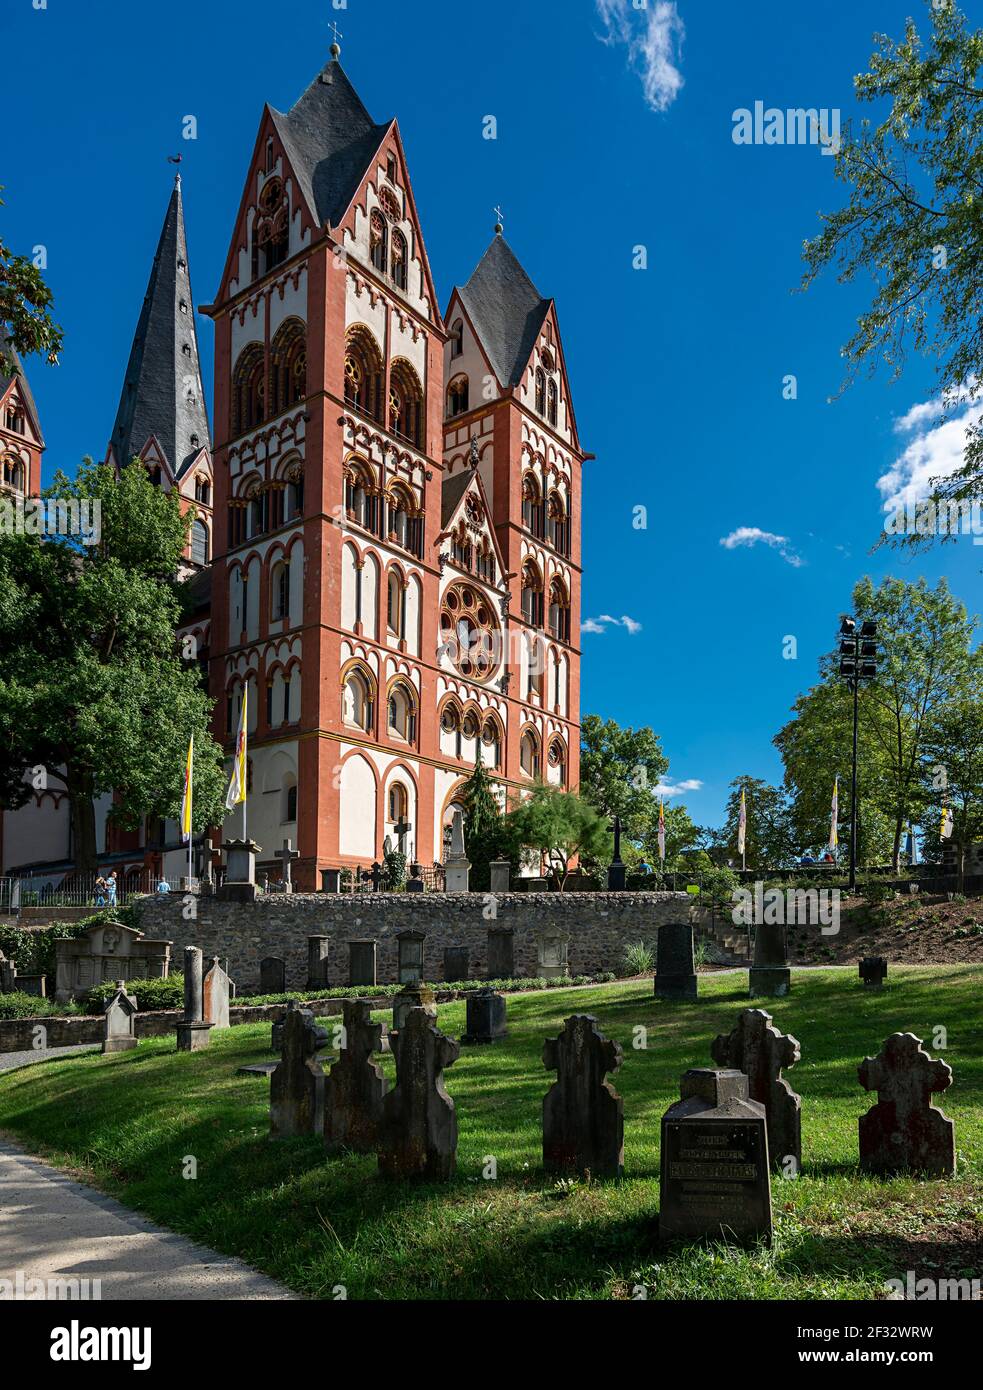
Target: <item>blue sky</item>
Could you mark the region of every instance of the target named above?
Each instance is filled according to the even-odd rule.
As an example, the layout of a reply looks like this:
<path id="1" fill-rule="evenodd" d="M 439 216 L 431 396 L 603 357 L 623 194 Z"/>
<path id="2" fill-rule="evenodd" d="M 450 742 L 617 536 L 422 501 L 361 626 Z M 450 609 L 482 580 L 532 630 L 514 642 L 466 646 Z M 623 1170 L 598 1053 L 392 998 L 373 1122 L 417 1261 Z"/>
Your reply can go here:
<path id="1" fill-rule="evenodd" d="M 21 253 L 43 244 L 67 344 L 59 368 L 28 364 L 48 443 L 47 468 L 72 468 L 84 453 L 103 455 L 174 169 L 164 157 L 181 152 L 195 301 L 208 302 L 216 289 L 264 100 L 286 110 L 327 58 L 332 20 L 342 29 L 343 64 L 375 120 L 398 116 L 442 305 L 484 252 L 500 202 L 510 243 L 543 293 L 555 295 L 583 444 L 598 457 L 584 468 L 584 615 L 602 630 L 583 635 L 583 710 L 656 728 L 671 759 L 670 784 L 699 783 L 683 798 L 700 823 L 720 819 L 729 780 L 744 772 L 778 781 L 781 764 L 770 742 L 798 692 L 811 684 L 856 580 L 865 573 L 948 579 L 975 611 L 983 552 L 967 540 L 913 559 L 870 549 L 880 530 L 883 496 L 876 483 L 900 462 L 899 487 L 951 448 L 952 438 L 923 410 L 936 385 L 933 363 L 912 362 L 901 381 L 864 380 L 833 402 L 842 378 L 840 351 L 867 296 L 830 278 L 800 295 L 801 242 L 843 195 L 818 147 L 736 145 L 732 113 L 743 106 L 824 107 L 856 115 L 851 77 L 867 65 L 875 30 L 899 35 L 908 12 L 927 26 L 922 0 L 861 0 L 821 7 L 757 0 L 753 7 L 689 0 L 634 9 L 631 0 L 546 0 L 537 4 L 480 6 L 448 1 L 296 0 L 279 10 L 253 0 L 212 0 L 192 8 L 165 1 L 7 1 L 4 49 L 21 57 L 5 71 L 4 237 Z M 198 320 L 209 395 L 212 326 Z M 964 0 L 972 24 L 983 25 L 983 0 Z M 196 116 L 198 140 L 182 140 L 182 119 Z M 797 400 L 783 400 L 783 377 L 796 375 Z M 483 118 L 497 117 L 498 139 L 483 139 Z M 782 658 L 785 636 L 797 638 L 797 660 Z M 646 247 L 647 270 L 633 269 L 635 247 Z M 647 508 L 647 529 L 632 526 L 638 506 Z"/>

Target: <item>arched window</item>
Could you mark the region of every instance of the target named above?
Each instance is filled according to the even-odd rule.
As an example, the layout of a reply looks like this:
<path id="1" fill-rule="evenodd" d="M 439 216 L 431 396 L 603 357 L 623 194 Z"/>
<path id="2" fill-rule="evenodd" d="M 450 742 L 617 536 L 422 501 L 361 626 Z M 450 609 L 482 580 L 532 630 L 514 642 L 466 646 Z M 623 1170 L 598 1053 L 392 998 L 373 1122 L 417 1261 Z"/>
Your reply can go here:
<path id="1" fill-rule="evenodd" d="M 240 354 L 233 373 L 232 408 L 232 434 L 237 435 L 263 422 L 266 417 L 265 403 L 266 399 L 264 350 L 260 343 L 250 343 Z"/>
<path id="2" fill-rule="evenodd" d="M 423 395 L 419 377 L 411 364 L 403 358 L 393 360 L 390 376 L 390 416 L 389 427 L 391 432 L 405 439 L 417 448 L 422 447 L 423 433 Z"/>
<path id="3" fill-rule="evenodd" d="M 416 704 L 409 686 L 402 680 L 391 686 L 388 703 L 388 730 L 390 734 L 412 744 L 416 740 Z"/>
<path id="4" fill-rule="evenodd" d="M 4 456 L 2 467 L 2 480 L 4 485 L 9 487 L 16 491 L 24 491 L 24 472 L 22 463 L 16 455 L 10 454 Z"/>
<path id="5" fill-rule="evenodd" d="M 370 215 L 370 256 L 373 267 L 382 274 L 386 274 L 388 263 L 388 229 L 386 221 L 381 212 L 376 209 Z"/>
<path id="6" fill-rule="evenodd" d="M 447 398 L 447 415 L 451 417 L 469 411 L 469 380 L 467 376 L 462 375 L 457 377 L 449 384 Z"/>
<path id="7" fill-rule="evenodd" d="M 306 398 L 306 366 L 307 362 L 304 325 L 297 319 L 288 319 L 278 330 L 271 343 L 272 415 L 277 416 Z"/>
<path id="8" fill-rule="evenodd" d="M 469 708 L 464 715 L 462 722 L 462 734 L 465 739 L 470 740 L 474 740 L 478 738 L 480 730 L 480 722 L 479 717 L 475 710 Z"/>
<path id="9" fill-rule="evenodd" d="M 563 498 L 559 493 L 551 491 L 548 506 L 548 538 L 552 546 L 563 555 L 569 555 L 570 541 L 570 529 Z"/>
<path id="10" fill-rule="evenodd" d="M 270 178 L 261 192 L 253 234 L 252 272 L 254 278 L 265 274 L 287 259 L 289 247 L 289 211 L 288 200 L 280 178 Z"/>
<path id="11" fill-rule="evenodd" d="M 541 627 L 543 620 L 543 582 L 537 566 L 533 560 L 527 560 L 522 567 L 522 614 L 525 621 L 532 626 Z"/>
<path id="12" fill-rule="evenodd" d="M 345 496 L 346 512 L 349 520 L 362 527 L 375 533 L 378 528 L 379 500 L 378 494 L 367 468 L 361 461 L 350 460 L 346 467 L 345 476 Z"/>
<path id="13" fill-rule="evenodd" d="M 345 399 L 352 405 L 378 422 L 383 424 L 383 366 L 382 355 L 372 334 L 363 325 L 356 325 L 349 329 L 346 338 L 345 379 Z"/>
<path id="14" fill-rule="evenodd" d="M 390 540 L 404 549 L 415 551 L 415 520 L 413 502 L 404 487 L 393 484 L 387 496 L 387 533 Z"/>
<path id="15" fill-rule="evenodd" d="M 401 231 L 394 229 L 392 233 L 391 246 L 391 273 L 393 281 L 398 289 L 405 290 L 407 283 L 407 242 Z"/>
<path id="16" fill-rule="evenodd" d="M 441 714 L 440 722 L 441 728 L 445 733 L 452 733 L 458 731 L 460 727 L 461 717 L 458 707 L 451 701 L 446 704 Z"/>
<path id="17" fill-rule="evenodd" d="M 496 770 L 500 767 L 502 746 L 502 739 L 501 728 L 497 720 L 493 717 L 489 717 L 485 722 L 481 733 L 482 753 L 483 761 L 488 768 Z"/>
<path id="18" fill-rule="evenodd" d="M 397 570 L 390 570 L 387 583 L 387 625 L 390 633 L 398 637 L 404 636 L 404 622 L 403 599 L 404 588 L 401 576 Z"/>
<path id="19" fill-rule="evenodd" d="M 289 560 L 281 560 L 274 565 L 271 575 L 271 620 L 278 621 L 289 617 L 290 565 Z"/>
<path id="20" fill-rule="evenodd" d="M 199 518 L 192 523 L 191 534 L 191 559 L 194 564 L 205 566 L 208 562 L 208 532 L 206 526 Z"/>
<path id="21" fill-rule="evenodd" d="M 555 637 L 564 641 L 568 641 L 570 632 L 570 603 L 563 580 L 555 576 L 550 585 L 549 614 L 549 631 Z"/>
<path id="22" fill-rule="evenodd" d="M 566 749 L 562 739 L 554 738 L 550 743 L 548 751 L 548 762 L 550 769 L 554 770 L 556 783 L 561 786 L 566 785 Z"/>
<path id="23" fill-rule="evenodd" d="M 555 427 L 557 425 L 558 411 L 558 391 L 555 379 L 551 378 L 548 383 L 547 404 L 547 418 L 550 425 Z"/>
<path id="24" fill-rule="evenodd" d="M 290 520 L 303 515 L 304 505 L 304 474 L 302 465 L 298 463 L 289 467 L 286 472 L 287 483 L 284 510 L 284 520 Z"/>
<path id="25" fill-rule="evenodd" d="M 281 816 L 282 822 L 287 824 L 295 822 L 297 818 L 297 788 L 296 777 L 290 772 L 284 778 L 281 788 Z"/>
<path id="26" fill-rule="evenodd" d="M 408 817 L 409 798 L 406 787 L 401 782 L 392 782 L 388 791 L 388 821 L 394 825 L 405 823 Z"/>
<path id="27" fill-rule="evenodd" d="M 493 585 L 496 581 L 496 570 L 494 554 L 486 536 L 482 541 L 477 554 L 477 573 L 480 578 Z"/>
<path id="28" fill-rule="evenodd" d="M 206 506 L 210 504 L 211 492 L 211 488 L 209 480 L 206 476 L 198 475 L 195 479 L 195 500 Z"/>
<path id="29" fill-rule="evenodd" d="M 538 367 L 535 372 L 535 409 L 540 415 L 545 415 L 546 409 L 546 375 L 542 368 Z"/>
<path id="30" fill-rule="evenodd" d="M 373 709 L 372 684 L 367 672 L 357 667 L 350 671 L 344 683 L 342 712 L 344 723 L 370 733 L 373 721 Z"/>
<path id="31" fill-rule="evenodd" d="M 467 529 L 462 519 L 452 537 L 452 556 L 455 564 L 469 571 L 472 567 L 473 549 Z"/>
<path id="32" fill-rule="evenodd" d="M 534 474 L 527 472 L 523 478 L 522 487 L 522 513 L 523 523 L 530 532 L 538 538 L 543 538 L 544 530 L 544 511 L 542 495 L 539 483 Z"/>
<path id="33" fill-rule="evenodd" d="M 458 318 L 451 327 L 450 332 L 451 356 L 452 360 L 462 355 L 463 351 L 463 321 Z"/>
<path id="34" fill-rule="evenodd" d="M 539 742 L 535 731 L 528 729 L 522 734 L 520 742 L 520 768 L 527 776 L 535 778 L 539 776 L 540 770 Z"/>

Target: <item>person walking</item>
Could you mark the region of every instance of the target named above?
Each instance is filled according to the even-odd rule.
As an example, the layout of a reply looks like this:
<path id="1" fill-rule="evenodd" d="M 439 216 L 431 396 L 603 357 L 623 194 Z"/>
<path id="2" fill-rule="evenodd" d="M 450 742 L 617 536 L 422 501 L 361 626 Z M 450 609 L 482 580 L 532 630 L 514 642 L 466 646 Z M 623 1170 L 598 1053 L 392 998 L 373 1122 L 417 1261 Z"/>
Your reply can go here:
<path id="1" fill-rule="evenodd" d="M 112 870 L 106 882 L 107 896 L 107 906 L 112 907 L 117 906 L 117 882 L 116 871 Z"/>

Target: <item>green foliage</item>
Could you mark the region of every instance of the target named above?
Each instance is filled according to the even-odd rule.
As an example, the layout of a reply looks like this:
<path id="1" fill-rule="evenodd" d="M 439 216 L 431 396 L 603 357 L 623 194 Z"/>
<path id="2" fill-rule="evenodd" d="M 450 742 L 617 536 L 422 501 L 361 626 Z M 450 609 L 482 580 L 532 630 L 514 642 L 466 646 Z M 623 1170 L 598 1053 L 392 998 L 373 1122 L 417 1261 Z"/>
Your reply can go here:
<path id="1" fill-rule="evenodd" d="M 941 827 L 942 807 L 946 806 L 952 811 L 953 831 L 950 842 L 955 850 L 959 889 L 963 888 L 967 854 L 972 844 L 983 837 L 983 703 L 978 687 L 973 693 L 946 704 L 937 710 L 925 736 L 924 747 L 926 797 L 934 813 L 935 825 Z"/>
<path id="2" fill-rule="evenodd" d="M 44 496 L 99 504 L 102 534 L 96 544 L 81 546 L 75 538 L 0 535 L 0 591 L 10 595 L 10 604 L 0 606 L 0 804 L 17 807 L 32 790 L 22 777 L 25 767 L 42 765 L 49 784 L 63 787 L 70 799 L 77 867 L 92 870 L 96 863 L 93 797 L 114 791 L 111 819 L 127 830 L 138 827 L 145 817 L 178 815 L 189 735 L 195 734 L 195 829 L 221 822 L 225 779 L 221 751 L 209 733 L 211 702 L 202 687 L 196 663 L 185 664 L 174 651 L 174 629 L 180 613 L 174 576 L 185 545 L 189 518 L 181 516 L 177 498 L 151 486 L 143 466 L 136 462 L 120 471 L 85 461 L 73 481 L 59 474 Z"/>
<path id="3" fill-rule="evenodd" d="M 463 826 L 466 852 L 471 865 L 469 884 L 473 891 L 486 891 L 490 884 L 490 862 L 497 858 L 510 858 L 514 868 L 517 867 L 517 848 L 509 842 L 499 801 L 495 791 L 496 784 L 484 766 L 479 742 L 477 758 L 473 772 L 460 791 L 457 798 L 463 809 Z"/>
<path id="4" fill-rule="evenodd" d="M 899 376 L 912 349 L 937 363 L 943 403 L 952 408 L 964 383 L 971 397 L 983 390 L 983 343 L 979 331 L 978 287 L 983 276 L 983 242 L 980 237 L 980 190 L 983 185 L 983 87 L 978 80 L 983 61 L 983 30 L 970 31 L 956 3 L 928 4 L 931 31 L 924 45 L 914 20 L 908 18 L 900 41 L 880 34 L 868 69 L 854 78 L 858 101 L 878 104 L 884 113 L 879 122 L 846 123 L 835 159 L 836 176 L 850 189 L 846 206 L 823 217 L 822 232 L 804 245 L 806 287 L 824 270 L 836 267 L 840 282 L 873 281 L 874 297 L 843 350 L 852 380 L 865 365 L 872 370 L 882 361 Z M 969 430 L 962 469 L 936 484 L 936 501 L 971 499 L 983 493 L 983 435 L 978 424 Z M 907 545 L 925 543 L 926 538 L 908 537 Z"/>
<path id="5" fill-rule="evenodd" d="M 78 922 L 70 923 L 54 923 L 35 928 L 28 929 L 10 925 L 0 925 L 0 949 L 8 958 L 15 961 L 18 972 L 22 974 L 44 974 L 53 977 L 55 970 L 55 941 L 59 938 L 74 939 L 83 935 L 89 927 L 111 920 L 110 913 L 100 913 Z"/>
<path id="6" fill-rule="evenodd" d="M 655 966 L 655 952 L 652 946 L 642 941 L 626 945 L 623 956 L 627 976 L 633 976 L 651 973 Z"/>
<path id="7" fill-rule="evenodd" d="M 581 732 L 580 793 L 600 814 L 609 818 L 619 815 L 624 832 L 631 839 L 643 840 L 659 807 L 652 794 L 669 767 L 669 761 L 662 750 L 659 738 L 651 728 L 622 728 L 613 719 L 602 720 L 597 714 L 584 716 Z"/>
<path id="8" fill-rule="evenodd" d="M 381 887 L 383 891 L 400 891 L 404 888 L 407 877 L 407 856 L 401 851 L 391 847 L 383 856 Z"/>
<path id="9" fill-rule="evenodd" d="M 0 238 L 0 354 L 0 372 L 8 374 L 14 360 L 6 347 L 9 340 L 18 354 L 26 356 L 36 353 L 44 353 L 49 364 L 55 365 L 63 342 L 63 331 L 53 321 L 49 312 L 53 296 L 38 268 L 26 257 L 13 254 Z M 5 203 L 0 197 L 0 207 Z"/>
<path id="10" fill-rule="evenodd" d="M 184 1001 L 184 974 L 178 973 L 165 978 L 133 979 L 126 981 L 126 992 L 136 999 L 138 1010 L 142 1012 L 180 1008 Z M 114 981 L 107 981 L 89 990 L 84 999 L 85 1011 L 89 1014 L 99 1014 L 104 1012 L 106 1004 L 117 991 L 118 983 Z"/>
<path id="11" fill-rule="evenodd" d="M 18 991 L 0 995 L 0 1020 L 8 1020 L 59 1015 L 78 1012 L 78 1008 L 57 1004 L 53 1001 Z"/>
<path id="12" fill-rule="evenodd" d="M 742 790 L 745 796 L 746 819 L 745 860 L 747 869 L 760 872 L 784 866 L 790 861 L 792 849 L 787 803 L 783 792 L 756 778 L 741 776 L 732 781 L 725 814 L 725 829 L 728 854 L 734 867 L 742 867 L 742 856 L 738 847 L 739 816 Z"/>
<path id="13" fill-rule="evenodd" d="M 577 794 L 540 783 L 535 786 L 528 797 L 514 806 L 505 817 L 508 831 L 525 847 L 542 855 L 557 887 L 563 889 L 572 859 L 579 855 L 595 859 L 611 855 L 611 842 L 607 817 L 599 813 L 594 806 Z"/>

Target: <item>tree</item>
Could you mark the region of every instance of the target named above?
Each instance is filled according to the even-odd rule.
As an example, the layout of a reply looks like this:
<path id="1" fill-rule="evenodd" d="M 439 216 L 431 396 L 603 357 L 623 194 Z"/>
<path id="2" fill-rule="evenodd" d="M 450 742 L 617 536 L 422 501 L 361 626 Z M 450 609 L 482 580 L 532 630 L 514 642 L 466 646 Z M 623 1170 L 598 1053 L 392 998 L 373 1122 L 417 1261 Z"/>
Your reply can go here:
<path id="1" fill-rule="evenodd" d="M 490 862 L 503 854 L 506 840 L 500 803 L 495 791 L 496 784 L 483 764 L 479 742 L 475 769 L 459 792 L 457 798 L 463 809 L 463 826 L 466 851 L 471 864 L 470 885 L 473 890 L 485 891 L 490 885 Z"/>
<path id="2" fill-rule="evenodd" d="M 700 848 L 699 828 L 695 825 L 683 804 L 665 805 L 664 815 L 665 825 L 665 864 L 660 866 L 658 838 L 658 817 L 657 813 L 645 836 L 643 847 L 645 859 L 657 868 L 663 867 L 667 872 L 681 870 L 685 863 L 683 856 L 688 852 Z"/>
<path id="3" fill-rule="evenodd" d="M 738 835 L 741 795 L 743 790 L 746 810 L 745 861 L 747 868 L 757 872 L 764 872 L 784 867 L 790 859 L 792 848 L 786 800 L 782 791 L 759 779 L 744 775 L 732 780 L 725 814 L 726 844 L 732 864 L 740 867 L 742 858 L 738 845 Z"/>
<path id="4" fill-rule="evenodd" d="M 604 720 L 591 713 L 584 718 L 581 731 L 580 794 L 604 816 L 620 816 L 624 833 L 631 839 L 642 840 L 659 808 L 652 793 L 669 768 L 669 760 L 663 752 L 658 737 L 651 728 L 622 728 L 613 720 Z"/>
<path id="5" fill-rule="evenodd" d="M 55 364 L 63 341 L 62 330 L 52 321 L 49 310 L 53 297 L 38 268 L 26 257 L 14 255 L 0 237 L 0 373 L 11 374 L 14 364 L 8 343 L 21 355 L 45 352 L 49 363 Z M 5 202 L 0 197 L 0 207 Z"/>
<path id="6" fill-rule="evenodd" d="M 825 269 L 836 265 L 841 283 L 869 276 L 877 288 L 844 350 L 850 381 L 865 363 L 873 371 L 880 360 L 900 375 L 910 349 L 937 360 L 944 403 L 949 407 L 983 392 L 983 335 L 979 300 L 983 269 L 983 83 L 978 79 L 983 59 L 983 30 L 971 32 L 953 0 L 940 4 L 929 1 L 931 33 L 924 48 L 914 21 L 908 18 L 901 42 L 879 34 L 868 71 L 854 78 L 858 100 L 888 103 L 888 111 L 877 126 L 865 118 L 856 132 L 848 122 L 835 157 L 836 176 L 851 189 L 845 207 L 824 216 L 821 234 L 805 243 L 805 288 Z M 977 499 L 983 492 L 983 433 L 978 425 L 969 431 L 962 469 L 934 483 L 933 502 Z M 912 546 L 926 538 L 907 537 Z"/>
<path id="7" fill-rule="evenodd" d="M 588 856 L 600 859 L 611 854 L 612 838 L 608 828 L 608 820 L 589 802 L 575 792 L 567 791 L 541 783 L 536 785 L 530 795 L 511 809 L 504 818 L 507 833 L 519 844 L 538 853 L 544 858 L 559 890 L 565 886 L 571 862 L 576 856 Z"/>
<path id="8" fill-rule="evenodd" d="M 202 688 L 196 664 L 183 662 L 175 652 L 174 629 L 180 611 L 175 573 L 186 543 L 188 520 L 181 516 L 176 497 L 167 497 L 149 483 L 143 466 L 137 462 L 120 471 L 85 460 L 74 482 L 59 473 L 44 498 L 96 503 L 102 509 L 97 541 L 81 546 L 75 538 L 0 533 L 0 592 L 16 596 L 16 603 L 0 604 L 0 794 L 6 807 L 22 805 L 34 789 L 23 773 L 64 788 L 69 798 L 76 868 L 90 872 L 96 864 L 94 796 L 115 793 L 110 818 L 125 829 L 137 828 L 144 818 L 178 815 L 189 735 L 195 734 L 195 829 L 221 822 L 225 781 L 221 750 L 209 737 L 211 702 Z"/>
<path id="9" fill-rule="evenodd" d="M 955 849 L 959 891 L 964 890 L 966 854 L 973 842 L 983 837 L 983 705 L 978 681 L 975 694 L 961 698 L 943 707 L 935 715 L 924 739 L 926 800 L 936 810 L 936 823 L 940 825 L 943 806 L 951 811 L 953 824 L 951 841 Z"/>

